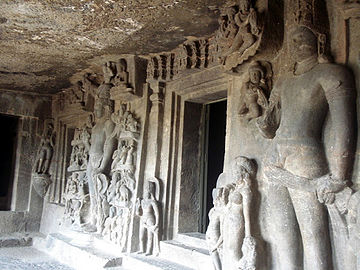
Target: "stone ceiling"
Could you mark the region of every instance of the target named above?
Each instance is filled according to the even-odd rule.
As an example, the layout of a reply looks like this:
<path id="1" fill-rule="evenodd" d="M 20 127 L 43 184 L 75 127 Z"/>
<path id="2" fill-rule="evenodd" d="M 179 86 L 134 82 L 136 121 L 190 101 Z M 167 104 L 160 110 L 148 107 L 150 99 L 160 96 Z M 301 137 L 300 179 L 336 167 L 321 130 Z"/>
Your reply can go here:
<path id="1" fill-rule="evenodd" d="M 187 36 L 207 36 L 214 32 L 217 27 L 218 7 L 226 1 L 218 0 L 49 0 L 0 0 L 0 89 L 6 89 L 51 94 L 69 86 L 69 80 L 72 75 L 99 62 L 108 56 L 127 53 L 136 54 L 145 54 L 170 50 L 184 41 Z"/>

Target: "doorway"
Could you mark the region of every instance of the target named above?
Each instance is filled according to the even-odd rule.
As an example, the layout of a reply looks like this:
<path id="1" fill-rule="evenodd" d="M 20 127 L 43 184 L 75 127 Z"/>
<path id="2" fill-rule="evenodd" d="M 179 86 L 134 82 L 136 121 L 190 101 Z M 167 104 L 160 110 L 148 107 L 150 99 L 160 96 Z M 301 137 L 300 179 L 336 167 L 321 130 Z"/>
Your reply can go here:
<path id="1" fill-rule="evenodd" d="M 201 232 L 204 234 L 209 223 L 208 213 L 213 206 L 212 190 L 216 187 L 216 183 L 219 175 L 223 172 L 225 148 L 226 122 L 227 99 L 219 101 L 213 102 L 205 105 L 204 137 L 203 144 L 203 148 L 202 184 L 202 215 L 200 227 Z"/>
<path id="2" fill-rule="evenodd" d="M 1 151 L 0 156 L 0 211 L 6 211 L 10 210 L 11 204 L 12 191 L 14 174 L 15 161 L 17 136 L 18 118 L 13 116 L 4 115 L 0 115 L 0 126 L 3 127 L 1 134 L 0 143 L 0 147 Z"/>

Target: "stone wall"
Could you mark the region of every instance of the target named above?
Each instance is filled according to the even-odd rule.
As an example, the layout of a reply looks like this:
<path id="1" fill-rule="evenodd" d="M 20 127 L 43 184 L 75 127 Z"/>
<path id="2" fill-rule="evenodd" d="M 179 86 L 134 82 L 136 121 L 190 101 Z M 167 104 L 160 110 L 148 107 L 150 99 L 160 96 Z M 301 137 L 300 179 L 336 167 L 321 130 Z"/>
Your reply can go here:
<path id="1" fill-rule="evenodd" d="M 0 232 L 21 231 L 38 231 L 40 226 L 40 220 L 42 212 L 42 199 L 34 190 L 31 185 L 31 176 L 33 164 L 36 156 L 36 151 L 40 141 L 40 137 L 43 127 L 44 120 L 51 117 L 51 97 L 36 94 L 18 93 L 12 91 L 0 90 L 0 113 L 18 117 L 17 145 L 12 197 L 11 210 L 2 212 L 4 222 L 0 227 Z"/>

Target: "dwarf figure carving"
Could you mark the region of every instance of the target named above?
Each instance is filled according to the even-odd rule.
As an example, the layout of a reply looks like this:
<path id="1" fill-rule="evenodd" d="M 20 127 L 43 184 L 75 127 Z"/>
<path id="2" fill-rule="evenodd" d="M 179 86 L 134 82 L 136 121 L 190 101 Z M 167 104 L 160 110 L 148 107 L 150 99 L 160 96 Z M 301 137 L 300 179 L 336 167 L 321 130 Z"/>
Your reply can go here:
<path id="1" fill-rule="evenodd" d="M 267 96 L 270 89 L 269 88 L 271 77 L 271 72 L 267 72 L 263 66 L 259 62 L 254 62 L 249 69 L 249 81 L 245 83 L 244 89 L 240 106 L 239 114 L 249 121 L 260 116 L 264 110 L 268 108 L 268 101 Z"/>

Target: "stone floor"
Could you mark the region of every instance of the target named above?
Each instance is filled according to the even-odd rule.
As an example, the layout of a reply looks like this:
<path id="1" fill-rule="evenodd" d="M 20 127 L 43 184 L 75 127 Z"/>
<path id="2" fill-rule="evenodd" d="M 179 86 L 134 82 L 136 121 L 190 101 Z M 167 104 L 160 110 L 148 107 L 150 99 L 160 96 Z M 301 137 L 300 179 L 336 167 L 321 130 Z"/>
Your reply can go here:
<path id="1" fill-rule="evenodd" d="M 10 248 L 0 248 L 0 269 L 3 270 L 72 270 L 73 268 L 60 263 L 48 255 L 32 247 L 12 247 Z"/>

